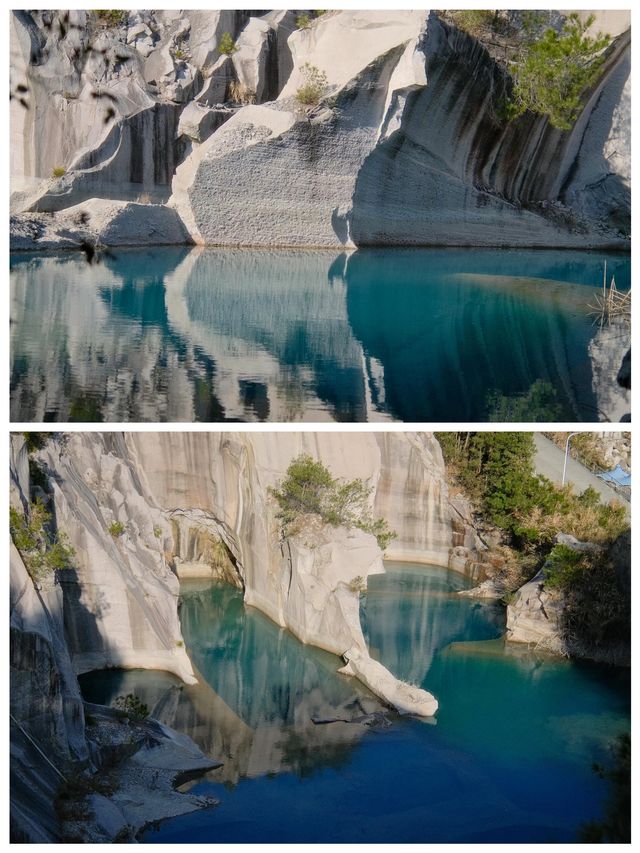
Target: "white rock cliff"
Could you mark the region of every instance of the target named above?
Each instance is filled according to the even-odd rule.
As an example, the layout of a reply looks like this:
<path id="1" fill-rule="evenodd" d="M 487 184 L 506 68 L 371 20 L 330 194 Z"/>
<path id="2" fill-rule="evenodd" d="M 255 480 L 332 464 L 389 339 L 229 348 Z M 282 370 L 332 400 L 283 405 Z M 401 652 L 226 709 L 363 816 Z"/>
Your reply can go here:
<path id="1" fill-rule="evenodd" d="M 372 676 L 366 662 L 369 657 L 359 620 L 359 593 L 369 575 L 384 571 L 380 549 L 372 534 L 310 522 L 298 535 L 283 539 L 276 516 L 277 504 L 268 491 L 282 478 L 291 460 L 303 452 L 322 460 L 336 477 L 367 479 L 374 488 L 373 511 L 385 513 L 398 534 L 389 555 L 447 565 L 452 552 L 454 513 L 449 504 L 440 447 L 430 434 L 348 434 L 132 433 L 121 435 L 78 433 L 49 441 L 36 457 L 49 479 L 57 526 L 68 534 L 76 553 L 76 568 L 58 574 L 69 651 L 76 673 L 109 666 L 164 669 L 193 684 L 193 672 L 182 641 L 177 610 L 178 581 L 170 566 L 174 556 L 187 559 L 191 574 L 212 575 L 206 548 L 192 546 L 198 536 L 224 543 L 227 578 L 243 588 L 246 604 L 254 606 L 304 641 L 339 655 L 348 654 L 353 673 L 391 705 L 402 694 L 402 711 L 431 715 L 437 707 L 432 697 L 400 690 L 392 674 Z M 13 469 L 25 468 L 16 454 Z"/>
<path id="2" fill-rule="evenodd" d="M 528 113 L 512 123 L 497 118 L 496 99 L 506 84 L 506 72 L 479 42 L 431 11 L 338 11 L 326 12 L 302 29 L 296 29 L 294 12 L 132 12 L 110 26 L 97 16 L 75 11 L 61 31 L 57 13 L 17 12 L 12 15 L 12 166 L 14 226 L 20 237 L 19 214 L 28 211 L 63 211 L 80 203 L 91 209 L 94 198 L 168 204 L 190 234 L 183 238 L 175 226 L 172 238 L 221 245 L 304 246 L 347 247 L 377 245 L 628 247 L 630 204 L 630 43 L 628 18 L 619 13 L 600 12 L 597 26 L 613 36 L 600 79 L 571 131 L 556 130 L 546 118 Z M 309 65 L 327 77 L 323 100 L 315 107 L 303 108 L 295 98 Z M 228 57 L 217 46 L 225 31 L 233 35 L 236 50 Z M 98 228 L 100 240 L 108 244 L 111 236 Z M 91 46 L 90 61 L 78 61 Z M 52 180 L 52 169 L 67 170 Z"/>

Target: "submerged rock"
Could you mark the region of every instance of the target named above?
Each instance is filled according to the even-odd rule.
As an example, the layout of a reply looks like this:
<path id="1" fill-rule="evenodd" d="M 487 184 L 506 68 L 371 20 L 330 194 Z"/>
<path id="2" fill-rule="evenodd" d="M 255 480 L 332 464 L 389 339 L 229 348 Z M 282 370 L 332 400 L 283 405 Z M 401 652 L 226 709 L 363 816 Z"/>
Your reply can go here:
<path id="1" fill-rule="evenodd" d="M 390 704 L 401 714 L 411 714 L 424 717 L 433 717 L 438 709 L 438 702 L 431 694 L 424 690 L 396 679 L 384 666 L 359 649 L 353 647 L 343 654 L 346 664 L 339 672 L 355 676 L 360 680 L 375 694 Z"/>

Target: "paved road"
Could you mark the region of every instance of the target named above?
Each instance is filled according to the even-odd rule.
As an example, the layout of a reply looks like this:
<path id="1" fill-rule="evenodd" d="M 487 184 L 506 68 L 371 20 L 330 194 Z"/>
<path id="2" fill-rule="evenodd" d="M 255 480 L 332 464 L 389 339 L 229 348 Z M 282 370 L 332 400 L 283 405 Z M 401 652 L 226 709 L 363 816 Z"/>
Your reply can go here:
<path id="1" fill-rule="evenodd" d="M 534 433 L 536 452 L 534 463 L 536 473 L 543 475 L 556 484 L 561 485 L 565 453 L 548 439 L 539 433 Z M 569 457 L 566 480 L 573 484 L 576 492 L 582 492 L 589 486 L 593 487 L 600 495 L 603 502 L 608 503 L 614 498 L 626 506 L 629 512 L 630 504 L 623 496 L 616 492 L 575 459 Z"/>

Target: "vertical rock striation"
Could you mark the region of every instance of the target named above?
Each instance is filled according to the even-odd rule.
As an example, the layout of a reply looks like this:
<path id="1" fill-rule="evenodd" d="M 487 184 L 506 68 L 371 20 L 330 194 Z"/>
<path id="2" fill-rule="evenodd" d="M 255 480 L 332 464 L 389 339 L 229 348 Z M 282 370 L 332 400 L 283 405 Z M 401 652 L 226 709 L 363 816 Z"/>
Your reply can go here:
<path id="1" fill-rule="evenodd" d="M 601 74 L 572 130 L 560 132 L 543 116 L 528 113 L 508 123 L 499 108 L 510 83 L 507 71 L 478 40 L 446 22 L 436 12 L 343 10 L 324 13 L 303 29 L 295 29 L 296 12 L 175 11 L 129 13 L 110 26 L 95 13 L 73 12 L 61 31 L 62 13 L 17 12 L 12 15 L 12 210 L 57 212 L 93 197 L 172 204 L 196 242 L 227 245 L 348 247 L 374 245 L 628 247 L 630 226 L 630 31 L 625 14 L 600 13 L 598 27 L 614 35 Z M 327 78 L 317 106 L 299 104 L 296 95 L 311 67 Z M 227 31 L 235 41 L 232 55 L 220 54 L 218 43 Z M 30 108 L 22 107 L 20 94 L 26 86 Z M 51 180 L 52 169 L 66 169 L 64 176 Z"/>
<path id="2" fill-rule="evenodd" d="M 170 541 L 170 526 L 142 488 L 138 471 L 132 466 L 122 437 L 115 434 L 74 434 L 65 441 L 49 441 L 38 456 L 50 478 L 57 525 L 68 535 L 76 554 L 76 568 L 59 573 L 64 605 L 66 634 L 75 669 L 78 673 L 111 666 L 166 669 L 190 684 L 194 681 L 191 665 L 184 649 L 177 611 L 178 583 L 165 558 L 164 545 Z"/>
<path id="3" fill-rule="evenodd" d="M 430 434 L 255 434 L 251 433 L 188 433 L 72 434 L 50 440 L 36 456 L 49 480 L 57 527 L 67 533 L 76 552 L 74 568 L 59 572 L 55 587 L 56 611 L 64 624 L 66 646 L 75 673 L 106 667 L 165 669 L 190 684 L 195 680 L 181 637 L 177 608 L 178 581 L 171 565 L 187 565 L 190 573 L 215 574 L 243 587 L 245 603 L 256 607 L 302 640 L 348 658 L 368 685 L 370 677 L 384 699 L 395 702 L 384 685 L 392 682 L 368 668 L 368 653 L 359 620 L 359 596 L 369 574 L 383 572 L 382 555 L 374 537 L 360 530 L 331 527 L 311 518 L 296 535 L 283 539 L 270 489 L 282 479 L 291 460 L 305 452 L 322 461 L 337 477 L 368 480 L 373 487 L 372 510 L 386 514 L 399 535 L 391 555 L 447 565 L 452 551 L 455 513 L 449 503 L 440 448 Z M 433 713 L 433 699 L 404 693 L 404 703 L 414 701 L 416 713 Z M 17 447 L 12 464 L 17 485 L 24 477 L 24 452 Z"/>

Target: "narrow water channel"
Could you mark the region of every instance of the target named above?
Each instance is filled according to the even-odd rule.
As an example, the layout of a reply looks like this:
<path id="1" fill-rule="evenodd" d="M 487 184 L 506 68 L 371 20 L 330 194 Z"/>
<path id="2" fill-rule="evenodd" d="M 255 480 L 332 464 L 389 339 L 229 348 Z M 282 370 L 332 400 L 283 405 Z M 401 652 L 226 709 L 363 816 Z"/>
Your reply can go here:
<path id="1" fill-rule="evenodd" d="M 337 674 L 338 658 L 304 645 L 251 608 L 245 608 L 239 591 L 216 583 L 197 581 L 182 584 L 181 617 L 185 642 L 202 683 L 194 687 L 181 686 L 171 675 L 148 671 L 106 671 L 81 677 L 85 697 L 106 704 L 122 693 L 135 692 L 152 708 L 153 715 L 193 737 L 206 752 L 226 763 L 189 786 L 192 791 L 217 797 L 219 807 L 168 820 L 144 833 L 143 842 L 572 842 L 581 823 L 599 817 L 608 789 L 591 769 L 594 761 L 607 761 L 615 737 L 630 726 L 630 685 L 629 672 L 532 654 L 501 642 L 505 616 L 501 606 L 457 596 L 467 583 L 464 577 L 441 568 L 388 563 L 386 575 L 372 577 L 362 603 L 362 622 L 372 654 L 397 675 L 433 691 L 441 704 L 434 725 L 388 713 L 388 727 L 377 723 L 381 703 L 356 681 Z M 312 719 L 332 717 L 351 719 L 364 716 L 370 722 L 315 724 Z"/>

